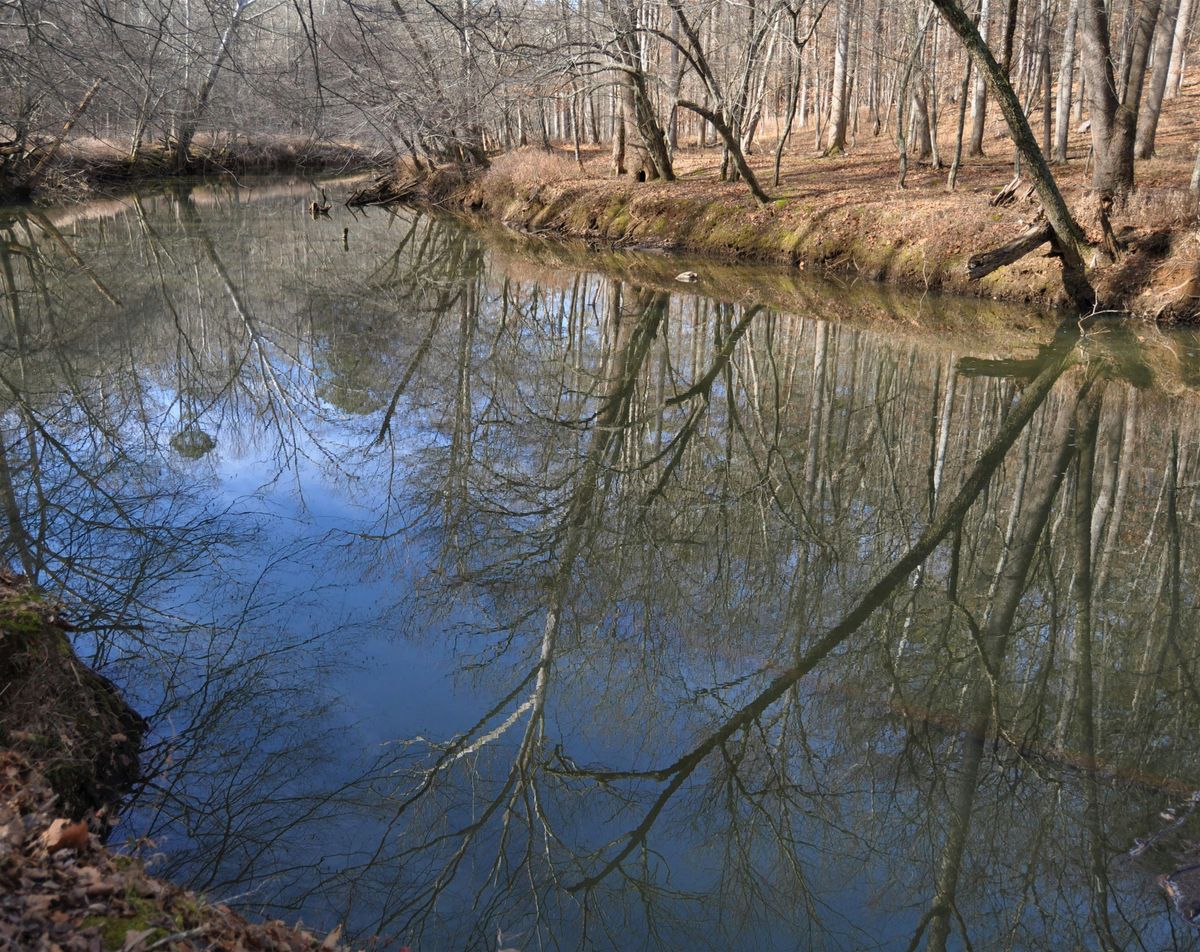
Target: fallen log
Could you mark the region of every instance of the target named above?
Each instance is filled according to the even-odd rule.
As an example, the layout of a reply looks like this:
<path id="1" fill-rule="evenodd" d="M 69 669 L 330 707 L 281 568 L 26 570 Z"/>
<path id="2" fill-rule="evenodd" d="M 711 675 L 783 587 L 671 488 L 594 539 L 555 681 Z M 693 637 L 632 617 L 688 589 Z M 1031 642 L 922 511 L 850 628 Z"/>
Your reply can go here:
<path id="1" fill-rule="evenodd" d="M 391 175 L 385 175 L 352 193 L 344 204 L 349 207 L 361 207 L 375 205 L 386 205 L 400 202 L 415 194 L 424 181 L 424 176 L 419 176 L 399 183 Z"/>
<path id="2" fill-rule="evenodd" d="M 101 79 L 96 79 L 86 92 L 80 102 L 74 108 L 59 133 L 43 154 L 25 183 L 26 189 L 32 189 L 41 179 L 49 164 L 53 159 L 67 136 L 89 105 L 102 83 Z"/>
<path id="3" fill-rule="evenodd" d="M 1046 220 L 1039 218 L 1026 231 L 1010 242 L 993 250 L 982 252 L 971 257 L 968 262 L 967 273 L 970 280 L 980 280 L 1002 267 L 1013 263 L 1030 253 L 1043 244 L 1054 240 L 1054 230 Z"/>

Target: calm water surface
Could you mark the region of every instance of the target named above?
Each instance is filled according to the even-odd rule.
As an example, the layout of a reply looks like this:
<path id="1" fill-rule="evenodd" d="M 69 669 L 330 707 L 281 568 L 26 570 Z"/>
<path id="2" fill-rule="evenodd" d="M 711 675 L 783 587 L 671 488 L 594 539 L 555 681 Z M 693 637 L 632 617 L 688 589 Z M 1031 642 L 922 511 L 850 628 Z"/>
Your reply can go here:
<path id="1" fill-rule="evenodd" d="M 277 183 L 244 191 L 210 187 L 58 211 L 0 213 L 0 494 L 6 559 L 72 600 L 82 650 L 154 718 L 146 781 L 117 836 L 169 874 L 250 911 L 378 938 L 380 949 L 496 949 L 617 949 L 1194 949 L 1188 867 L 1200 863 L 1200 821 L 1188 807 L 1200 781 L 1200 663 L 1195 640 L 1200 470 L 1200 340 L 1110 324 L 1083 329 L 995 306 L 818 283 L 778 270 L 737 269 L 489 236 L 411 212 L 308 220 L 305 187 Z M 1156 881 L 1175 872 L 1182 913 Z M 671 281 L 686 266 L 702 272 L 695 286 Z"/>

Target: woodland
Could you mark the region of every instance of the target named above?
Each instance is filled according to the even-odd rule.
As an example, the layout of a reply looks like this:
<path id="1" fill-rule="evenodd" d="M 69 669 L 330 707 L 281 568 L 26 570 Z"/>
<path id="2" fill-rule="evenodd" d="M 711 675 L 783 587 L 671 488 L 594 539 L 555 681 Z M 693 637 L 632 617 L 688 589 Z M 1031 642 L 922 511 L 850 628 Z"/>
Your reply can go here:
<path id="1" fill-rule="evenodd" d="M 583 0 L 573 2 L 398 0 L 5 0 L 0 13 L 0 188 L 18 194 L 82 188 L 89 178 L 231 170 L 389 168 L 393 187 L 369 197 L 411 198 L 413 182 L 446 167 L 477 173 L 503 157 L 516 178 L 535 183 L 568 178 L 673 183 L 692 191 L 708 183 L 736 183 L 760 209 L 786 199 L 788 186 L 812 179 L 852 186 L 854 194 L 820 198 L 818 205 L 887 200 L 921 218 L 923 193 L 986 188 L 994 206 L 1025 199 L 1038 218 L 1010 224 L 997 248 L 974 247 L 969 273 L 975 281 L 1045 245 L 1061 263 L 1065 298 L 1081 309 L 1097 305 L 1092 272 L 1122 257 L 1122 210 L 1144 180 L 1153 183 L 1154 224 L 1168 228 L 1190 263 L 1200 172 L 1200 131 L 1187 77 L 1199 15 L 1194 0 L 698 0 Z"/>

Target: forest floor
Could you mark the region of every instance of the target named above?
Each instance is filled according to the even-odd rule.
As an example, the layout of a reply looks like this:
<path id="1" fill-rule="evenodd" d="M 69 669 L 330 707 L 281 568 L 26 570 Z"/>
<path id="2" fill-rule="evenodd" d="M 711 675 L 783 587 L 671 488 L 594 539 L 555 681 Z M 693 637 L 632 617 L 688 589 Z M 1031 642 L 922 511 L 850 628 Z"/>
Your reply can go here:
<path id="1" fill-rule="evenodd" d="M 947 169 L 911 161 L 904 190 L 898 187 L 896 144 L 886 135 L 872 136 L 866 118 L 844 155 L 821 157 L 811 128 L 797 130 L 782 163 L 780 183 L 772 186 L 774 138 L 769 128 L 760 135 L 750 162 L 772 202 L 757 207 L 745 184 L 719 181 L 721 149 L 684 144 L 675 155 L 676 182 L 641 183 L 611 176 L 608 149 L 583 146 L 578 164 L 571 144 L 559 144 L 550 152 L 532 146 L 499 156 L 485 173 L 471 180 L 435 183 L 426 200 L 480 214 L 525 232 L 576 236 L 612 246 L 672 248 L 729 258 L 779 261 L 921 289 L 936 289 L 1052 307 L 1065 304 L 1058 261 L 1035 253 L 974 283 L 966 275 L 967 259 L 1015 238 L 1038 214 L 1037 200 L 1020 189 L 1016 202 L 995 208 L 991 200 L 1013 177 L 1013 150 L 1000 117 L 989 115 L 983 157 L 964 157 L 956 191 L 947 191 Z M 1188 189 L 1200 132 L 1200 71 L 1193 71 L 1179 97 L 1167 103 L 1159 129 L 1155 158 L 1137 163 L 1137 190 L 1111 217 L 1122 253 L 1117 263 L 1096 269 L 1094 280 L 1104 305 L 1167 322 L 1200 320 L 1200 231 L 1197 199 Z M 1089 133 L 1077 129 L 1071 136 L 1068 162 L 1053 169 L 1064 195 L 1093 241 L 1101 239 L 1097 200 L 1088 187 Z M 938 136 L 945 164 L 951 160 L 957 111 L 947 105 Z"/>

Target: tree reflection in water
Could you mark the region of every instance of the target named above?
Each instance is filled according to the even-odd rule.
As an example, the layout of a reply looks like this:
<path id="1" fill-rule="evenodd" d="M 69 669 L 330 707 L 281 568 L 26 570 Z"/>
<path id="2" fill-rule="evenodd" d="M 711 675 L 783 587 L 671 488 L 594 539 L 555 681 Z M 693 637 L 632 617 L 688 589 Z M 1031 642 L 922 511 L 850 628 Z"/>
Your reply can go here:
<path id="1" fill-rule="evenodd" d="M 305 221 L 298 188 L 250 195 L 213 189 L 132 200 L 94 219 L 16 214 L 0 224 L 4 311 L 0 480 L 7 558 L 78 604 L 82 646 L 155 717 L 149 777 L 129 816 L 129 836 L 157 839 L 168 872 L 267 913 L 293 911 L 398 945 L 490 948 L 499 927 L 519 947 L 924 948 L 1191 947 L 1191 930 L 1169 912 L 1154 877 L 1186 861 L 1187 824 L 1130 857 L 1130 846 L 1162 825 L 1155 814 L 1198 786 L 1192 749 L 1198 711 L 1190 573 L 1196 499 L 1195 338 L 1180 334 L 1140 342 L 1114 325 L 1035 330 L 1014 344 L 992 331 L 997 312 L 952 301 L 917 301 L 762 272 L 756 298 L 714 267 L 704 297 L 674 290 L 669 260 L 607 256 L 477 234 L 411 213 L 368 218 L 348 259 L 334 227 Z M 202 454 L 178 449 L 182 433 L 205 436 Z"/>

